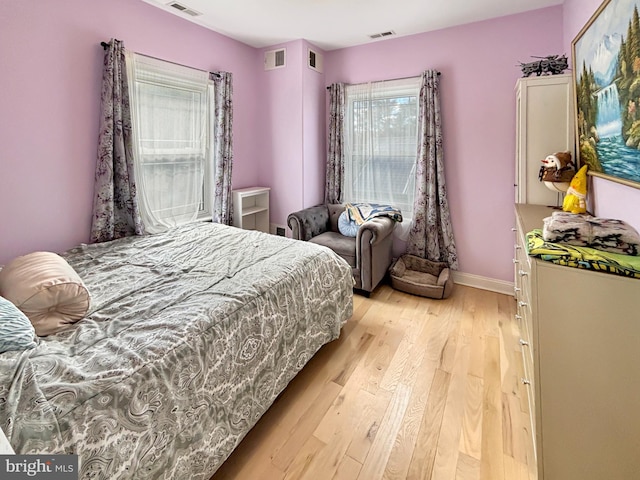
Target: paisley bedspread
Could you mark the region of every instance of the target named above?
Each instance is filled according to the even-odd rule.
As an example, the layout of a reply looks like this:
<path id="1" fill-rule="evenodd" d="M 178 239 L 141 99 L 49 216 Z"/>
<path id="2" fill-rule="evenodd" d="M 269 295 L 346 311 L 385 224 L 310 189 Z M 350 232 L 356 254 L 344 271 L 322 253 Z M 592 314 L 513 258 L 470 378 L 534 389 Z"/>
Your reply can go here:
<path id="1" fill-rule="evenodd" d="M 0 423 L 16 453 L 77 453 L 80 458 L 80 479 L 209 479 L 290 381 L 323 344 L 338 338 L 342 326 L 352 313 L 352 276 L 350 267 L 329 249 L 305 242 L 209 223 L 179 228 L 164 234 L 122 239 L 103 244 L 83 245 L 63 255 L 85 282 L 93 299 L 88 316 L 67 330 L 39 340 L 36 349 L 0 354 Z"/>

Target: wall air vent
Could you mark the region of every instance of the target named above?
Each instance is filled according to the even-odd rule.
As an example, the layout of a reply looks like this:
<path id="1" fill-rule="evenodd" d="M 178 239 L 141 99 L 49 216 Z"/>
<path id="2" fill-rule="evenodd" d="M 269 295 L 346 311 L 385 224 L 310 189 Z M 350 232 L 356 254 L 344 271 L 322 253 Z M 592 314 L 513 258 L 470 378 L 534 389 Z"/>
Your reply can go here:
<path id="1" fill-rule="evenodd" d="M 168 6 L 180 11 L 191 16 L 199 16 L 203 14 L 201 13 L 196 11 L 178 2 L 173 1 L 167 4 Z"/>
<path id="2" fill-rule="evenodd" d="M 265 52 L 265 56 L 264 65 L 265 70 L 271 70 L 279 68 L 282 68 L 286 66 L 286 49 L 282 48 L 282 49 L 273 50 Z"/>
<path id="3" fill-rule="evenodd" d="M 323 68 L 323 55 L 311 49 L 308 49 L 308 58 L 307 56 L 308 63 L 308 67 L 322 74 Z"/>
<path id="4" fill-rule="evenodd" d="M 387 37 L 396 35 L 395 32 L 390 30 L 390 31 L 383 32 L 370 35 L 368 36 L 372 39 L 375 39 Z"/>

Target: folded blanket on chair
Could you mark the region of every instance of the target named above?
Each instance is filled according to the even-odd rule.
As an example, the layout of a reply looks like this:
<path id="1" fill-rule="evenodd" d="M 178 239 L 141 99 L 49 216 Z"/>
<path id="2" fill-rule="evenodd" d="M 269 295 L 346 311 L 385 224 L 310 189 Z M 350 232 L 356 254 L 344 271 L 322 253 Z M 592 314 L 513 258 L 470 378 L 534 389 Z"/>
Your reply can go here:
<path id="1" fill-rule="evenodd" d="M 392 206 L 384 204 L 366 203 L 347 203 L 345 206 L 349 216 L 350 220 L 355 221 L 356 224 L 360 225 L 370 219 L 381 216 L 386 216 L 397 222 L 402 222 L 402 214 L 400 210 Z"/>
<path id="2" fill-rule="evenodd" d="M 640 254 L 640 236 L 634 228 L 621 220 L 602 218 L 584 214 L 574 214 L 567 212 L 554 212 L 551 217 L 544 218 L 543 239 L 548 242 L 563 243 L 575 246 L 594 248 L 603 251 L 614 253 L 632 255 L 636 256 Z"/>

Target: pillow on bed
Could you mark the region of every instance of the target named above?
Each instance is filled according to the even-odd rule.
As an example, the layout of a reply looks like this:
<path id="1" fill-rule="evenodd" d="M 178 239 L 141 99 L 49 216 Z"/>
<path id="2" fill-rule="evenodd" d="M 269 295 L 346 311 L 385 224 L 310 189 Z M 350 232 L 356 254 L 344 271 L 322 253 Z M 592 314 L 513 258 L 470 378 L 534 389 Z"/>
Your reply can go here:
<path id="1" fill-rule="evenodd" d="M 26 315 L 33 325 L 38 336 L 47 336 L 59 331 L 83 318 L 90 306 L 90 295 L 80 277 L 64 259 L 55 253 L 47 252 L 35 252 L 15 259 L 0 271 L 0 294 L 19 308 Z"/>
<path id="2" fill-rule="evenodd" d="M 12 303 L 8 300 L 0 296 L 0 353 L 15 350 L 24 350 L 36 347 L 34 327 L 26 316 Z"/>
<path id="3" fill-rule="evenodd" d="M 360 226 L 354 221 L 349 219 L 348 215 L 345 209 L 340 215 L 338 219 L 338 229 L 341 234 L 348 237 L 356 237 L 358 230 Z"/>

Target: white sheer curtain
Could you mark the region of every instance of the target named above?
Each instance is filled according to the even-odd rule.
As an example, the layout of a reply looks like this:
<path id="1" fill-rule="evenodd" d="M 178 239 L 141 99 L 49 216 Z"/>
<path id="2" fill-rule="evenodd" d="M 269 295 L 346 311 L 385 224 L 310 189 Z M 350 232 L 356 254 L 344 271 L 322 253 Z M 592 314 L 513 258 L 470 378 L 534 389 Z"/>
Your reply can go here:
<path id="1" fill-rule="evenodd" d="M 346 107 L 344 127 L 345 143 L 344 201 L 389 204 L 400 209 L 403 214 L 403 224 L 397 224 L 396 235 L 406 240 L 412 220 L 418 138 L 417 132 L 418 102 L 420 87 L 420 77 L 345 86 Z"/>
<path id="2" fill-rule="evenodd" d="M 211 168 L 213 151 L 211 147 L 213 123 L 211 117 L 212 113 L 213 89 L 207 72 L 128 52 L 127 60 L 131 97 L 132 122 L 134 135 L 134 153 L 139 192 L 141 215 L 147 232 L 155 233 L 180 224 L 191 222 L 211 212 L 210 198 Z"/>

